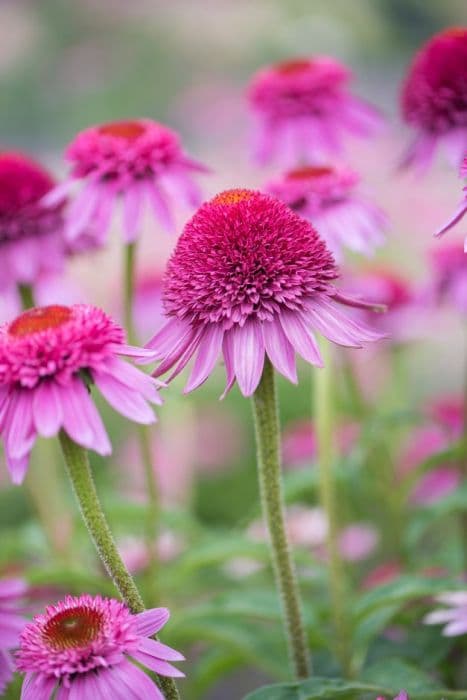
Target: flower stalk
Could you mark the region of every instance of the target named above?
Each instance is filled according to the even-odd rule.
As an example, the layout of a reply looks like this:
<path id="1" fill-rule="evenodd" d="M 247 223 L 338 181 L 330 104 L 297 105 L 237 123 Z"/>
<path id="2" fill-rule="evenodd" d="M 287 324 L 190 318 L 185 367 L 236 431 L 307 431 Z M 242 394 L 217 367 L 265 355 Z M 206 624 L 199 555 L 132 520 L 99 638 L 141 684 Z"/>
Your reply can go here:
<path id="1" fill-rule="evenodd" d="M 270 361 L 266 359 L 261 380 L 253 396 L 253 410 L 255 427 L 260 494 L 263 514 L 268 526 L 274 574 L 281 601 L 284 625 L 290 658 L 296 678 L 305 678 L 311 674 L 310 658 L 303 621 L 299 588 L 294 564 L 291 554 L 286 531 L 282 477 L 281 472 L 278 405 L 275 382 L 274 370 Z"/>
<path id="2" fill-rule="evenodd" d="M 144 611 L 145 607 L 141 596 L 132 577 L 121 558 L 100 503 L 90 466 L 86 450 L 72 441 L 62 429 L 59 436 L 60 442 L 71 483 L 85 524 L 98 553 L 110 577 L 129 609 L 136 614 Z M 166 700 L 177 700 L 179 696 L 175 683 L 171 678 L 158 676 L 158 682 L 165 695 Z"/>

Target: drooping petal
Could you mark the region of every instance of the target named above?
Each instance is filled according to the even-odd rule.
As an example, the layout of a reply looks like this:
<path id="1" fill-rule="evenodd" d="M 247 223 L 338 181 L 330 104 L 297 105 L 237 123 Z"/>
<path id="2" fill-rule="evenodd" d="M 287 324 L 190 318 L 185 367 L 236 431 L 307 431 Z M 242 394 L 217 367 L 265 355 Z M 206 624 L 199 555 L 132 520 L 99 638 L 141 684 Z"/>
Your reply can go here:
<path id="1" fill-rule="evenodd" d="M 142 636 L 148 637 L 158 632 L 167 622 L 170 616 L 170 611 L 166 608 L 152 608 L 136 615 L 137 627 L 137 633 Z"/>
<path id="2" fill-rule="evenodd" d="M 221 350 L 224 332 L 219 324 L 209 324 L 204 330 L 200 339 L 198 352 L 188 381 L 183 392 L 187 393 L 195 389 L 203 383 L 211 373 L 218 359 Z"/>
<path id="3" fill-rule="evenodd" d="M 33 403 L 33 414 L 34 422 L 37 432 L 44 437 L 51 437 L 57 434 L 62 423 L 63 417 L 62 408 L 58 392 L 53 381 L 42 381 L 37 387 L 34 392 Z"/>
<path id="4" fill-rule="evenodd" d="M 279 316 L 283 330 L 289 341 L 295 349 L 305 360 L 318 367 L 322 367 L 323 363 L 319 349 L 313 334 L 301 317 L 298 312 L 284 311 Z"/>
<path id="5" fill-rule="evenodd" d="M 158 218 L 163 228 L 165 228 L 168 233 L 175 233 L 175 223 L 169 206 L 166 199 L 165 194 L 158 183 L 149 181 L 147 185 L 147 192 L 156 217 Z"/>
<path id="6" fill-rule="evenodd" d="M 29 463 L 30 455 L 29 453 L 23 457 L 18 459 L 15 459 L 9 456 L 8 452 L 5 453 L 7 467 L 13 483 L 16 485 L 18 485 L 22 483 L 25 477 Z"/>
<path id="7" fill-rule="evenodd" d="M 126 693 L 121 700 L 139 700 L 143 698 L 146 700 L 164 700 L 164 696 L 155 683 L 149 677 L 146 673 L 136 666 L 127 661 L 123 661 L 112 669 L 115 675 L 118 679 L 121 687 Z"/>
<path id="8" fill-rule="evenodd" d="M 144 653 L 166 661 L 182 661 L 186 658 L 181 653 L 158 641 L 144 637 L 138 642 L 138 649 Z"/>
<path id="9" fill-rule="evenodd" d="M 5 447 L 11 459 L 20 459 L 30 452 L 36 436 L 33 428 L 32 413 L 32 392 L 25 390 L 16 390 L 13 395 L 10 403 L 7 420 L 5 424 Z"/>
<path id="10" fill-rule="evenodd" d="M 140 393 L 126 386 L 109 374 L 102 372 L 94 371 L 93 376 L 96 385 L 110 405 L 119 413 L 136 422 L 143 424 L 150 424 L 155 422 L 156 418 L 150 406 Z"/>
<path id="11" fill-rule="evenodd" d="M 259 384 L 264 364 L 264 355 L 265 351 L 263 337 L 260 322 L 248 321 L 241 327 L 235 328 L 233 335 L 233 359 L 236 378 L 240 389 L 244 396 L 251 396 Z"/>
<path id="12" fill-rule="evenodd" d="M 38 675 L 32 674 L 28 674 L 23 683 L 21 694 L 21 700 L 50 700 L 53 690 L 57 683 L 57 679 L 53 676 Z"/>
<path id="13" fill-rule="evenodd" d="M 144 665 L 151 670 L 161 675 L 171 677 L 184 677 L 184 673 L 169 663 L 153 656 L 142 651 L 132 652 L 132 657 Z"/>
<path id="14" fill-rule="evenodd" d="M 144 191 L 142 185 L 137 182 L 133 182 L 126 190 L 123 196 L 123 221 L 124 239 L 127 244 L 134 242 L 138 236 L 141 222 L 144 197 Z"/>
<path id="15" fill-rule="evenodd" d="M 233 337 L 234 331 L 231 329 L 224 333 L 223 344 L 222 348 L 226 371 L 226 386 L 220 398 L 223 400 L 232 387 L 235 381 L 235 373 L 233 355 Z"/>
<path id="16" fill-rule="evenodd" d="M 279 320 L 274 319 L 273 321 L 263 323 L 262 326 L 263 337 L 266 351 L 270 359 L 276 370 L 282 374 L 293 383 L 297 383 L 297 376 L 294 349 L 285 335 Z"/>

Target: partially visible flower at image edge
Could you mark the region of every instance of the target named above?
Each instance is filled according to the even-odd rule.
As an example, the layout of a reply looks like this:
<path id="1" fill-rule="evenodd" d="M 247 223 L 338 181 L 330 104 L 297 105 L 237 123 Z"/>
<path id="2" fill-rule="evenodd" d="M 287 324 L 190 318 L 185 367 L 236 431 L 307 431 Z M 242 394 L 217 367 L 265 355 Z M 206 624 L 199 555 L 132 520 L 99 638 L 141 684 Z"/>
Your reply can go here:
<path id="1" fill-rule="evenodd" d="M 3 692 L 13 676 L 14 664 L 10 651 L 18 647 L 20 634 L 26 624 L 26 620 L 22 613 L 22 602 L 28 588 L 26 582 L 21 579 L 15 578 L 6 578 L 0 580 L 0 693 L 4 693 Z"/>
<path id="2" fill-rule="evenodd" d="M 18 670 L 25 674 L 20 700 L 50 700 L 55 690 L 57 700 L 113 698 L 111 700 L 163 700 L 164 696 L 153 681 L 133 660 L 161 676 L 180 677 L 185 675 L 169 662 L 185 659 L 180 653 L 160 642 L 150 638 L 164 626 L 169 618 L 169 611 L 164 608 L 154 608 L 135 615 L 120 601 L 98 596 L 82 595 L 77 597 L 68 596 L 63 600 L 47 608 L 44 614 L 36 616 L 33 621 L 25 626 L 20 638 L 20 646 L 16 656 Z"/>
<path id="3" fill-rule="evenodd" d="M 467 27 L 453 27 L 444 30 L 431 38 L 419 49 L 407 73 L 401 95 L 401 110 L 405 122 L 415 130 L 415 136 L 402 161 L 402 166 L 415 166 L 421 171 L 431 164 L 437 146 L 443 147 L 453 164 L 459 166 L 467 149 L 467 82 L 465 78 L 465 67 L 467 63 Z"/>
<path id="4" fill-rule="evenodd" d="M 447 607 L 437 609 L 429 613 L 423 618 L 423 622 L 430 625 L 441 624 L 445 624 L 442 634 L 449 637 L 463 635 L 467 634 L 467 591 L 455 591 L 442 594 L 435 597 L 435 601 Z"/>
<path id="5" fill-rule="evenodd" d="M 3 440 L 7 464 L 13 483 L 22 483 L 27 469 L 30 453 L 38 435 L 48 438 L 57 435 L 62 428 L 73 441 L 102 455 L 110 455 L 111 445 L 104 426 L 90 394 L 89 386 L 94 383 L 111 406 L 126 418 L 145 425 L 155 421 L 154 413 L 148 402 L 161 404 L 158 389 L 161 383 L 121 359 L 121 356 L 146 361 L 153 358 L 153 354 L 141 348 L 126 345 L 122 328 L 98 308 L 83 303 L 68 307 L 57 305 L 35 308 L 25 312 L 12 321 L 0 326 L 0 435 Z"/>
<path id="6" fill-rule="evenodd" d="M 66 150 L 66 160 L 71 164 L 71 174 L 43 200 L 50 206 L 54 206 L 73 191 L 75 184 L 80 183 L 83 187 L 75 196 L 67 212 L 65 235 L 68 241 L 73 241 L 93 222 L 93 234 L 100 245 L 105 242 L 117 200 L 121 197 L 123 204 L 123 235 L 126 243 L 134 242 L 138 237 L 146 203 L 150 204 L 156 217 L 165 229 L 173 231 L 175 227 L 172 208 L 172 200 L 182 200 L 191 208 L 200 203 L 200 191 L 192 177 L 192 173 L 207 172 L 207 168 L 186 155 L 182 149 L 178 135 L 167 127 L 147 118 L 128 121 L 112 122 L 90 127 L 79 133 Z"/>
<path id="7" fill-rule="evenodd" d="M 449 230 L 458 224 L 463 218 L 467 211 L 467 184 L 463 189 L 463 198 L 460 204 L 454 214 L 435 234 L 436 237 L 440 237 L 446 233 Z M 467 154 L 465 154 L 460 170 L 460 177 L 467 180 Z M 467 252 L 467 234 L 464 241 L 464 252 Z"/>
<path id="8" fill-rule="evenodd" d="M 360 307 L 372 306 L 363 301 L 352 299 L 339 292 L 332 283 L 338 276 L 336 265 L 324 242 L 310 224 L 274 197 L 253 190 L 233 189 L 219 194 L 202 206 L 185 226 L 167 267 L 163 295 L 164 308 L 169 320 L 146 345 L 163 361 L 154 373 L 157 377 L 172 369 L 168 382 L 181 372 L 193 356 L 196 360 L 184 391 L 189 392 L 200 386 L 213 371 L 219 355 L 223 353 L 227 377 L 226 393 L 237 382 L 244 396 L 251 396 L 260 382 L 266 354 L 278 372 L 296 384 L 295 352 L 299 353 L 307 362 L 319 367 L 324 364 L 314 334 L 315 330 L 333 342 L 350 347 L 361 347 L 363 343 L 379 340 L 383 336 L 342 313 L 338 304 Z"/>
<path id="9" fill-rule="evenodd" d="M 252 77 L 248 90 L 248 97 L 251 109 L 256 119 L 254 154 L 260 165 L 275 160 L 287 167 L 293 167 L 305 158 L 311 163 L 322 162 L 324 158 L 340 153 L 342 149 L 342 138 L 345 133 L 357 136 L 370 136 L 382 126 L 382 118 L 375 108 L 351 94 L 347 88 L 352 74 L 345 65 L 328 56 L 314 56 L 307 58 L 298 58 L 284 61 L 261 69 Z"/>
<path id="10" fill-rule="evenodd" d="M 356 172 L 348 167 L 322 166 L 304 166 L 296 168 L 268 181 L 265 186 L 265 190 L 287 204 L 298 214 L 309 220 L 317 229 L 338 262 L 342 260 L 344 247 L 366 256 L 371 256 L 385 241 L 384 231 L 387 227 L 387 218 L 383 211 L 368 198 L 359 192 L 357 188 L 360 178 Z"/>

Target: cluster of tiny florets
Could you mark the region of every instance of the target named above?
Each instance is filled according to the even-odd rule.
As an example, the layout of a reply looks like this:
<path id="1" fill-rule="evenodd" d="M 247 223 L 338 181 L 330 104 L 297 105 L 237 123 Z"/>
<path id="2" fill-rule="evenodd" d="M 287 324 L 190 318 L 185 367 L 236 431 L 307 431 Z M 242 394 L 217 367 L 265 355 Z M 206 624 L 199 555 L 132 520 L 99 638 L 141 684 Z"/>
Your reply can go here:
<path id="1" fill-rule="evenodd" d="M 43 307 L 25 312 L 11 323 L 6 323 L 0 326 L 0 387 L 15 385 L 32 388 L 45 378 L 53 376 L 66 383 L 72 376 L 83 369 L 97 369 L 104 367 L 109 358 L 114 354 L 115 346 L 123 343 L 124 331 L 100 309 L 82 303 L 71 307 L 57 306 Z"/>
<path id="2" fill-rule="evenodd" d="M 305 300 L 314 294 L 328 291 L 332 280 L 338 277 L 334 259 L 312 226 L 275 198 L 259 192 L 246 190 L 232 190 L 221 194 L 202 206 L 186 226 L 168 264 L 164 294 L 164 302 L 167 314 L 188 320 L 193 323 L 222 322 L 226 329 L 236 324 L 242 325 L 248 317 L 269 321 L 281 308 L 294 310 L 301 309 Z"/>
<path id="3" fill-rule="evenodd" d="M 415 58 L 405 83 L 402 95 L 402 107 L 404 116 L 407 122 L 433 133 L 443 133 L 453 128 L 467 127 L 467 77 L 466 73 L 467 57 L 467 28 L 453 28 L 445 31 L 435 36 L 421 48 Z"/>

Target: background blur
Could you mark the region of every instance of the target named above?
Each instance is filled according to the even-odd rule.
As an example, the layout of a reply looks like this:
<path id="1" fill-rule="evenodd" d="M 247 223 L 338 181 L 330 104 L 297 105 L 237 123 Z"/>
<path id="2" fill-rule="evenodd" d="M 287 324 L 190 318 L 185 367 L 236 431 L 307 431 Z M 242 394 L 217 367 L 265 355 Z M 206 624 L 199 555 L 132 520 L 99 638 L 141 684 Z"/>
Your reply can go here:
<path id="1" fill-rule="evenodd" d="M 313 53 L 331 54 L 351 66 L 355 74 L 353 91 L 377 105 L 389 119 L 386 131 L 373 142 L 352 144 L 348 160 L 363 176 L 365 186 L 392 219 L 387 246 L 379 255 L 422 286 L 427 274 L 426 252 L 432 245 L 431 233 L 451 214 L 460 196 L 459 179 L 441 162 L 422 180 L 413 175 L 396 175 L 395 167 L 408 138 L 398 118 L 398 92 L 409 59 L 426 38 L 447 26 L 466 24 L 467 10 L 463 0 L 251 0 L 0 0 L 0 146 L 33 153 L 58 176 L 64 175 L 63 149 L 76 132 L 94 123 L 146 116 L 178 128 L 188 152 L 214 169 L 201 183 L 207 196 L 228 186 L 260 186 L 274 170 L 260 171 L 251 165 L 248 150 L 249 119 L 244 94 L 250 75 L 264 64 Z M 195 597 L 205 585 L 193 574 L 197 566 L 206 567 L 239 549 L 234 536 L 257 516 L 257 492 L 249 408 L 236 389 L 220 406 L 217 402 L 224 373 L 220 373 L 188 399 L 180 397 L 180 382 L 167 393 L 157 447 L 158 459 L 173 477 L 166 516 L 168 559 L 183 551 L 183 570 L 164 573 L 161 585 L 174 612 L 174 637 L 182 620 L 179 586 L 184 574 Z M 47 539 L 37 524 L 25 490 L 6 485 L 0 493 L 0 571 L 21 571 L 27 566 L 35 582 L 102 591 L 102 581 L 88 577 L 86 565 L 94 557 L 79 523 L 70 524 L 80 532 L 83 552 L 68 551 L 60 564 L 51 564 L 50 548 L 63 546 Z M 463 360 L 463 334 L 458 316 L 448 312 L 426 325 L 424 342 L 414 344 L 406 355 L 406 395 L 398 398 L 402 409 L 414 408 L 439 391 L 454 391 L 459 385 Z M 103 407 L 116 450 L 113 462 L 106 466 L 94 458 L 101 490 L 107 488 L 106 505 L 117 531 L 138 537 L 140 512 L 128 503 L 141 503 L 141 494 L 129 494 L 128 483 L 135 486 L 122 467 L 137 461 L 127 425 Z M 74 298 L 99 304 L 114 315 L 119 315 L 121 245 L 116 230 L 109 249 L 71 263 L 70 279 L 57 285 L 57 302 L 71 294 Z M 148 220 L 139 261 L 140 274 L 162 271 L 174 241 Z M 310 374 L 303 369 L 299 388 L 280 382 L 282 418 L 285 427 L 309 416 Z M 204 694 L 202 673 L 192 688 L 193 697 L 238 700 L 243 690 L 258 685 L 261 678 L 243 673 L 208 695 Z M 196 565 L 186 558 L 190 544 L 207 526 L 215 526 L 220 534 Z M 65 519 L 60 536 L 66 537 L 68 519 L 76 519 L 76 509 L 68 494 L 56 512 Z M 372 514 L 358 499 L 349 505 L 344 520 L 369 519 Z M 202 575 L 221 590 L 226 583 L 207 569 Z M 314 485 L 301 499 L 310 506 L 315 504 Z M 214 623 L 208 631 L 211 641 L 222 644 Z M 52 459 L 53 445 L 43 445 L 47 459 Z M 204 647 L 201 641 L 194 651 L 203 659 Z M 243 630 L 232 631 L 233 647 Z M 192 638 L 197 636 L 196 619 L 192 624 Z M 265 679 L 273 674 L 263 665 Z M 180 227 L 188 212 L 179 214 Z M 448 234 L 460 238 L 463 230 Z M 384 374 L 384 366 L 371 370 Z M 234 653 L 229 667 L 236 668 Z M 152 333 L 150 324 L 143 341 Z"/>

